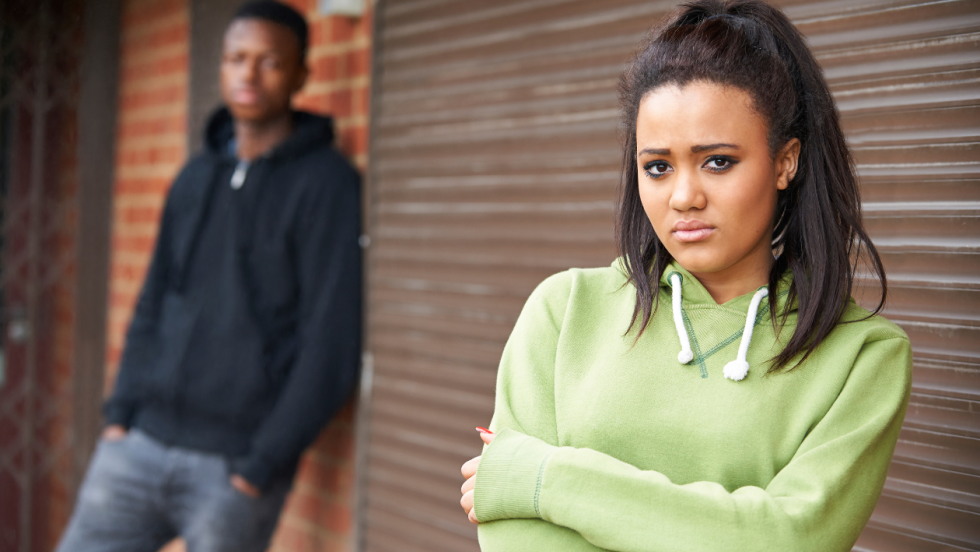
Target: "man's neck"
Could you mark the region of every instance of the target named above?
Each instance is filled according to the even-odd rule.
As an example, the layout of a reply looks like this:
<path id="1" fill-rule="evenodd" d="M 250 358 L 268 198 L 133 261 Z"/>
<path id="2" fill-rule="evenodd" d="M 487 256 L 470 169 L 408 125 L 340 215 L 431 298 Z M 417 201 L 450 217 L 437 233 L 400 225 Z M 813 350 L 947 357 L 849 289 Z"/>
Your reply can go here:
<path id="1" fill-rule="evenodd" d="M 251 161 L 269 151 L 287 138 L 292 130 L 292 113 L 288 111 L 273 119 L 260 122 L 235 120 L 235 137 L 237 148 L 237 157 L 247 161 Z"/>

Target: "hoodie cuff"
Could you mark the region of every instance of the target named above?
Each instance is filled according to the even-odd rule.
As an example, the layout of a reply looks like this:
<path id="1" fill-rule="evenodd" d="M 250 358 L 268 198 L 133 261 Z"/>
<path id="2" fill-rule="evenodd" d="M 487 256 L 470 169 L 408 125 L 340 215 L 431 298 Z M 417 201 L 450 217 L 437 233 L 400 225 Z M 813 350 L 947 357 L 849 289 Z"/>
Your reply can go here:
<path id="1" fill-rule="evenodd" d="M 114 425 L 120 425 L 127 429 L 130 428 L 135 411 L 135 407 L 115 401 L 107 401 L 103 406 L 103 413 L 105 426 Z"/>
<path id="2" fill-rule="evenodd" d="M 247 481 L 261 490 L 264 490 L 275 473 L 274 466 L 253 452 L 247 456 L 238 459 L 232 463 L 232 473 L 242 476 Z"/>
<path id="3" fill-rule="evenodd" d="M 492 443 L 486 448 L 477 471 L 474 498 L 474 505 L 479 523 L 504 519 L 541 518 L 538 501 L 544 469 L 550 455 L 558 448 L 538 439 L 505 427 L 496 436 Z"/>

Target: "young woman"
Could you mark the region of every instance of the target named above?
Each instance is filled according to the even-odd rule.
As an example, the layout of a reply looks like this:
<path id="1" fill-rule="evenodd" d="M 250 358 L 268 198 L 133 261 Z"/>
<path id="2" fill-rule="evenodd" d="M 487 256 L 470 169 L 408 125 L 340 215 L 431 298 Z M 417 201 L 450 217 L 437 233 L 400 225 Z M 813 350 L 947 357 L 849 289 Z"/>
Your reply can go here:
<path id="1" fill-rule="evenodd" d="M 893 324 L 857 306 L 850 297 L 857 259 L 863 258 L 884 289 L 884 269 L 861 224 L 859 192 L 831 94 L 803 37 L 780 11 L 755 0 L 704 0 L 684 5 L 638 53 L 621 79 L 625 140 L 618 238 L 623 256 L 608 268 L 566 271 L 544 281 L 530 297 L 505 348 L 498 375 L 496 407 L 484 455 L 464 464 L 463 508 L 478 524 L 483 551 L 847 551 L 857 539 L 880 494 L 906 409 L 911 379 L 911 352 L 907 336 Z"/>

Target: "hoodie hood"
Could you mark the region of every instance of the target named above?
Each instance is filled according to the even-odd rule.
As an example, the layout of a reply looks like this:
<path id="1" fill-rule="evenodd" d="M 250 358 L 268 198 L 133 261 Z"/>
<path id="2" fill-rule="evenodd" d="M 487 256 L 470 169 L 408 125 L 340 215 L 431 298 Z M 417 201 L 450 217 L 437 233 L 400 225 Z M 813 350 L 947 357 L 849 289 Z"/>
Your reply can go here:
<path id="1" fill-rule="evenodd" d="M 705 358 L 724 348 L 725 344 L 739 340 L 739 348 L 735 359 L 724 366 L 723 373 L 725 377 L 734 381 L 740 381 L 745 378 L 750 368 L 746 359 L 750 348 L 755 326 L 768 319 L 770 301 L 776 300 L 776 313 L 783 313 L 789 308 L 789 324 L 792 324 L 797 306 L 795 301 L 791 304 L 787 301 L 793 275 L 788 271 L 779 280 L 775 299 L 769 296 L 768 286 L 762 286 L 755 290 L 719 305 L 699 281 L 688 271 L 673 260 L 665 270 L 659 281 L 660 291 L 670 297 L 670 310 L 679 343 L 678 362 L 683 365 L 696 361 L 701 367 L 702 377 L 706 377 L 704 362 Z M 705 351 L 699 346 L 692 319 L 688 314 L 691 309 L 727 311 L 728 315 L 735 315 L 745 320 L 744 325 L 717 345 Z M 611 265 L 626 276 L 624 258 L 619 258 Z M 658 309 L 666 308 L 662 300 Z"/>
<path id="2" fill-rule="evenodd" d="M 672 289 L 671 274 L 676 273 L 682 278 L 683 292 L 683 304 L 688 305 L 711 305 L 743 312 L 748 308 L 755 291 L 736 297 L 725 303 L 719 305 L 697 278 L 675 261 L 670 262 L 660 279 L 659 287 L 665 292 L 670 293 Z M 796 302 L 790 305 L 787 304 L 788 293 L 793 279 L 791 272 L 787 272 L 780 279 L 777 285 L 777 312 L 782 313 L 785 308 L 789 307 L 791 313 L 797 310 Z M 768 302 L 763 302 L 766 309 L 768 309 Z"/>
<path id="3" fill-rule="evenodd" d="M 684 311 L 685 304 L 692 305 L 698 304 L 744 312 L 745 322 L 744 327 L 731 338 L 740 340 L 737 357 L 724 366 L 723 375 L 732 381 L 741 381 L 747 376 L 750 366 L 746 360 L 755 326 L 762 320 L 767 317 L 770 303 L 768 286 L 762 286 L 752 292 L 735 298 L 719 306 L 699 281 L 675 261 L 672 261 L 660 279 L 660 288 L 670 294 L 673 321 L 681 347 L 677 359 L 682 364 L 688 364 L 695 359 L 695 354 L 691 347 L 691 335 L 694 329 Z M 791 277 L 787 274 L 781 278 L 777 287 L 777 313 L 785 309 Z"/>
<path id="4" fill-rule="evenodd" d="M 287 159 L 301 155 L 314 148 L 329 146 L 333 144 L 334 138 L 333 119 L 327 116 L 322 116 L 302 111 L 293 111 L 293 130 L 288 138 L 264 155 L 270 158 Z M 229 110 L 225 107 L 219 107 L 209 118 L 205 127 L 204 141 L 207 152 L 219 156 L 231 156 L 229 144 L 234 140 L 234 120 Z"/>

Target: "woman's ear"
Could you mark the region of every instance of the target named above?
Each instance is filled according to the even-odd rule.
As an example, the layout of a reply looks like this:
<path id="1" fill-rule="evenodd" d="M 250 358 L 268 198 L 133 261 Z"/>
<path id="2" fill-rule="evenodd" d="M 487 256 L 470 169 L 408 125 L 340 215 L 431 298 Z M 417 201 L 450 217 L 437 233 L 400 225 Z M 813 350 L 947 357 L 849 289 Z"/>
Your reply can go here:
<path id="1" fill-rule="evenodd" d="M 788 188 L 789 184 L 795 176 L 798 168 L 798 163 L 801 146 L 799 139 L 793 138 L 786 143 L 777 155 L 775 160 L 776 178 L 777 190 L 784 190 Z"/>

